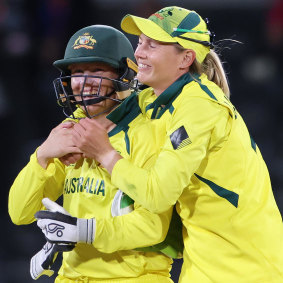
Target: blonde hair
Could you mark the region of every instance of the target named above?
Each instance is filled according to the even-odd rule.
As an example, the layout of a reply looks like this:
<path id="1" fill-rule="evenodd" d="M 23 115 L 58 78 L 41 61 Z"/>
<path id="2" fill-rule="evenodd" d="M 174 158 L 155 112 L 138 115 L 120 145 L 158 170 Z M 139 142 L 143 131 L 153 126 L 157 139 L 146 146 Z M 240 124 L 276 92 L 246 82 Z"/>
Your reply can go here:
<path id="1" fill-rule="evenodd" d="M 227 97 L 228 98 L 230 98 L 230 92 L 228 80 L 221 61 L 219 57 L 215 51 L 211 50 L 210 51 L 207 55 L 202 63 L 199 63 L 196 59 L 190 67 L 189 72 L 193 74 L 194 73 L 200 74 L 205 73 L 210 81 L 214 82 L 215 84 L 219 86 Z M 178 50 L 182 51 L 186 50 L 186 49 L 179 45 L 180 44 L 175 44 Z"/>

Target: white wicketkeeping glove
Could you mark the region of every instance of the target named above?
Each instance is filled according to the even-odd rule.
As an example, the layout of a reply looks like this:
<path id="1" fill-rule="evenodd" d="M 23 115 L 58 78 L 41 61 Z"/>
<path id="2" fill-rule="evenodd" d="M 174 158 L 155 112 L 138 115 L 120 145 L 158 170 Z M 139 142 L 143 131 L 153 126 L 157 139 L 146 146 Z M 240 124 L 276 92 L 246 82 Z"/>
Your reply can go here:
<path id="1" fill-rule="evenodd" d="M 40 251 L 31 258 L 30 265 L 30 271 L 31 277 L 35 280 L 36 280 L 41 276 L 43 275 L 52 276 L 54 272 L 51 268 L 52 265 L 55 261 L 58 254 L 58 252 L 66 252 L 71 251 L 74 247 L 74 245 L 70 244 L 54 244 L 47 242 Z"/>
<path id="2" fill-rule="evenodd" d="M 73 217 L 62 207 L 56 203 L 45 197 L 42 201 L 43 205 L 47 208 L 47 210 L 39 211 L 34 215 L 37 220 L 37 224 L 44 234 L 48 242 L 53 243 L 69 243 L 73 244 L 80 243 L 84 243 L 91 244 L 94 240 L 96 226 L 96 222 L 95 218 L 89 219 L 84 219 Z"/>

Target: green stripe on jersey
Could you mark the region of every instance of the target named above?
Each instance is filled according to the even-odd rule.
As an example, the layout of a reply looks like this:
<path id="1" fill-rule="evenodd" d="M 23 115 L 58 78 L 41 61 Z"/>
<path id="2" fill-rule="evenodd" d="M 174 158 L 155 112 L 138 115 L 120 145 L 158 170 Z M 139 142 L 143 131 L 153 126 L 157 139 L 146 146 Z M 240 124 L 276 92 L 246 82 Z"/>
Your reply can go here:
<path id="1" fill-rule="evenodd" d="M 200 180 L 205 183 L 219 196 L 229 201 L 233 206 L 238 207 L 238 203 L 239 195 L 218 185 L 211 181 L 200 176 L 195 173 L 194 175 Z"/>

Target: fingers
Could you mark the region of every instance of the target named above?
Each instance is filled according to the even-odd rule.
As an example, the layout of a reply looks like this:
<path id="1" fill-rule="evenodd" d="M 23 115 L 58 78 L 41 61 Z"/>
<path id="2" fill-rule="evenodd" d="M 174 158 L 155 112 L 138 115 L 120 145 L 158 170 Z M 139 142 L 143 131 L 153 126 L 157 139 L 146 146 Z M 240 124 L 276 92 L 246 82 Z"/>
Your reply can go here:
<path id="1" fill-rule="evenodd" d="M 71 164 L 73 164 L 80 160 L 83 156 L 83 154 L 81 153 L 70 153 L 66 155 L 61 157 L 62 158 L 59 158 L 60 161 L 67 166 Z"/>
<path id="2" fill-rule="evenodd" d="M 94 119 L 86 118 L 85 119 L 81 119 L 78 124 L 82 126 L 83 128 L 87 129 L 88 127 L 92 127 L 98 129 L 104 129 L 104 127 Z"/>
<path id="3" fill-rule="evenodd" d="M 81 135 L 82 135 L 86 132 L 92 129 L 96 129 L 96 130 L 100 129 L 104 129 L 98 122 L 93 119 L 87 118 L 83 118 L 85 119 L 82 119 L 77 123 L 73 126 L 75 131 Z"/>
<path id="4" fill-rule="evenodd" d="M 52 201 L 48 198 L 43 198 L 42 201 L 42 203 L 48 210 L 53 212 L 58 211 L 59 207 L 58 209 L 58 205 L 60 207 L 58 204 L 53 201 Z"/>
<path id="5" fill-rule="evenodd" d="M 67 215 L 70 215 L 64 208 L 55 202 L 50 200 L 49 198 L 46 198 L 42 199 L 42 201 L 43 204 L 46 208 L 47 209 L 52 212 L 60 212 Z"/>
<path id="6" fill-rule="evenodd" d="M 45 226 L 45 225 L 44 221 L 40 220 L 37 220 L 37 225 L 42 231 L 46 229 Z"/>
<path id="7" fill-rule="evenodd" d="M 66 121 L 68 122 L 63 122 L 61 125 L 61 127 L 65 129 L 70 128 L 71 128 L 77 123 L 70 121 Z"/>

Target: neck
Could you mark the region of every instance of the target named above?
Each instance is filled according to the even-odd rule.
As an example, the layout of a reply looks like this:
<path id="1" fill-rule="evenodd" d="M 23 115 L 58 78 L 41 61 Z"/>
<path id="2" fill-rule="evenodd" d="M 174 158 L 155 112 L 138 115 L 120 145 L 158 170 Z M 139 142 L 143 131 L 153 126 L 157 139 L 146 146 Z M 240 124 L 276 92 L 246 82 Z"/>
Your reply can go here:
<path id="1" fill-rule="evenodd" d="M 175 77 L 170 80 L 167 80 L 165 84 L 164 82 L 164 85 L 158 86 L 157 87 L 153 86 L 152 87 L 154 90 L 154 92 L 157 97 L 162 93 L 170 86 L 182 76 L 186 73 L 188 73 L 184 71 L 179 73 L 175 76 Z"/>
<path id="2" fill-rule="evenodd" d="M 113 122 L 107 119 L 106 117 L 109 113 L 105 114 L 103 114 L 98 116 L 94 118 L 107 132 L 108 133 L 116 126 Z"/>
<path id="3" fill-rule="evenodd" d="M 165 91 L 166 87 L 165 89 L 161 89 L 153 88 L 154 90 L 154 92 L 157 97 L 164 91 Z"/>

